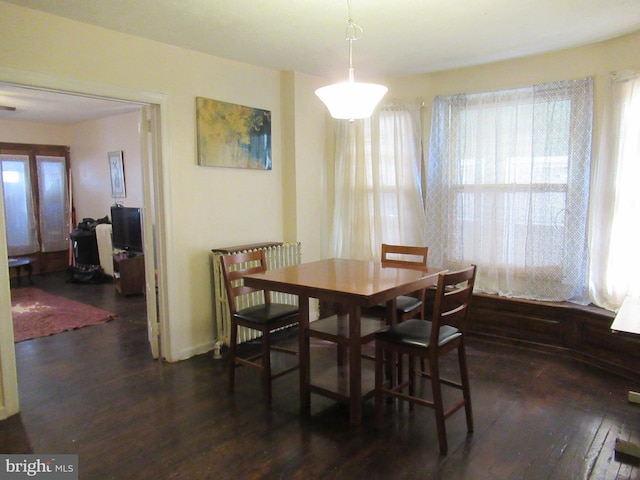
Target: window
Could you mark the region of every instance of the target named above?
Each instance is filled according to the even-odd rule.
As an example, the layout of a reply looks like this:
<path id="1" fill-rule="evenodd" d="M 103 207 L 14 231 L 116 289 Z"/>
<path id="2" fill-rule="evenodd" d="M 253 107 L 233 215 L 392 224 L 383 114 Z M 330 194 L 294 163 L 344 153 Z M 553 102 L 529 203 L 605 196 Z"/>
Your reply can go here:
<path id="1" fill-rule="evenodd" d="M 37 234 L 34 203 L 31 188 L 31 179 L 28 155 L 1 155 L 2 174 L 8 250 L 9 255 L 24 255 L 39 251 L 39 242 Z"/>
<path id="2" fill-rule="evenodd" d="M 42 252 L 66 250 L 69 246 L 69 211 L 67 187 L 66 157 L 46 156 L 36 156 L 38 179 L 40 231 L 41 232 Z"/>
<path id="3" fill-rule="evenodd" d="M 592 102 L 592 79 L 582 79 L 498 92 L 442 97 L 435 98 L 428 170 L 427 208 L 427 232 L 431 263 L 453 267 L 476 263 L 478 267 L 477 290 L 509 296 L 542 300 L 588 302 L 586 233 L 591 142 Z"/>
<path id="4" fill-rule="evenodd" d="M 351 122 L 341 121 L 336 123 L 336 141 L 334 157 L 330 159 L 327 170 L 328 183 L 333 189 L 333 195 L 328 195 L 334 202 L 330 205 L 329 256 L 368 260 L 380 257 L 381 243 L 395 243 L 409 245 L 424 245 L 425 219 L 421 187 L 421 167 L 420 108 L 416 105 L 382 106 L 368 119 Z"/>
<path id="5" fill-rule="evenodd" d="M 8 253 L 13 256 L 25 255 L 41 252 L 54 252 L 68 250 L 69 246 L 70 218 L 69 200 L 67 180 L 67 160 L 66 147 L 57 147 L 21 146 L 13 144 L 3 144 L 0 156 L 4 197 Z"/>

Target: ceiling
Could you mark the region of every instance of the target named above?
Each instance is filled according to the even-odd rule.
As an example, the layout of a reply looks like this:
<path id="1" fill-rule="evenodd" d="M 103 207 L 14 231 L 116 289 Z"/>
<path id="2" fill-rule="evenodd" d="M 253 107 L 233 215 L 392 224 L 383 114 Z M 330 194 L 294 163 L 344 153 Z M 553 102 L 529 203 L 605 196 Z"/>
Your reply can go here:
<path id="1" fill-rule="evenodd" d="M 140 105 L 124 102 L 66 94 L 16 86 L 0 83 L 0 119 L 20 121 L 34 121 L 58 124 L 69 124 L 126 113 L 141 109 Z M 2 110 L 3 106 L 13 107 L 16 111 Z"/>
<path id="2" fill-rule="evenodd" d="M 385 77 L 425 73 L 531 55 L 598 42 L 640 30 L 640 0 L 288 0 L 63 0 L 5 0 L 11 3 L 110 29 L 225 58 L 283 71 L 294 71 L 324 77 L 330 81 L 346 79 L 348 66 L 348 44 L 345 40 L 345 30 L 350 10 L 352 19 L 364 29 L 363 37 L 354 43 L 354 63 L 356 80 L 377 81 Z M 4 90 L 0 90 L 0 105 L 3 101 Z"/>

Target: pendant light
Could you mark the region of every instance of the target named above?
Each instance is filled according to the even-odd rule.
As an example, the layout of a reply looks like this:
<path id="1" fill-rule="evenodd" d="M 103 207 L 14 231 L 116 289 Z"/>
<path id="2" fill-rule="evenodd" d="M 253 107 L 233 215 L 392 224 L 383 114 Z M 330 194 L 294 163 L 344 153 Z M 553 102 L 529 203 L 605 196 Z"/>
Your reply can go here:
<path id="1" fill-rule="evenodd" d="M 349 72 L 348 81 L 327 86 L 318 89 L 314 92 L 326 106 L 333 118 L 350 120 L 366 118 L 370 116 L 375 108 L 387 91 L 387 87 L 377 84 L 355 82 L 354 78 L 353 55 L 353 41 L 359 39 L 362 35 L 363 29 L 352 20 L 351 15 L 350 1 L 347 0 L 349 16 L 346 32 L 346 38 L 349 43 Z"/>

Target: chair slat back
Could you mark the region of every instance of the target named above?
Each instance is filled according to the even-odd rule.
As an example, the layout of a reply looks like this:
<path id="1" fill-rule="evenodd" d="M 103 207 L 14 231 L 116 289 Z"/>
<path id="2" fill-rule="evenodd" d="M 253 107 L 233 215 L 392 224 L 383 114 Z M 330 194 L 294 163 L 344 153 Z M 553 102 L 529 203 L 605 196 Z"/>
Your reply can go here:
<path id="1" fill-rule="evenodd" d="M 469 267 L 461 270 L 440 274 L 438 278 L 438 282 L 436 291 L 434 308 L 432 317 L 431 344 L 436 345 L 441 325 L 451 325 L 463 331 L 472 297 L 476 271 L 476 266 L 472 265 Z"/>
<path id="2" fill-rule="evenodd" d="M 422 270 L 427 268 L 427 263 L 428 247 L 424 246 L 408 246 L 400 245 L 382 244 L 381 263 L 383 267 L 408 268 L 411 269 Z"/>
<path id="3" fill-rule="evenodd" d="M 230 309 L 232 315 L 237 312 L 236 298 L 240 296 L 262 291 L 262 290 L 250 287 L 244 285 L 243 278 L 246 275 L 266 272 L 266 263 L 265 250 L 256 250 L 254 251 L 244 252 L 228 255 L 221 256 L 226 291 L 229 303 Z M 270 303 L 270 296 L 268 291 L 264 291 L 264 301 L 266 304 Z"/>

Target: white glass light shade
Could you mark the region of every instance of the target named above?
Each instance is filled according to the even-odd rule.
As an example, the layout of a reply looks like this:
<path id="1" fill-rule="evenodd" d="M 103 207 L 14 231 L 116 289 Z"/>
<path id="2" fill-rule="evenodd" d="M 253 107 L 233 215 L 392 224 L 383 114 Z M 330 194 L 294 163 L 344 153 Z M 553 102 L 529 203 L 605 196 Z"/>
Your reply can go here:
<path id="1" fill-rule="evenodd" d="M 376 106 L 387 92 L 387 87 L 377 84 L 348 81 L 331 85 L 317 89 L 315 93 L 326 106 L 333 118 L 350 120 L 370 117 Z"/>

